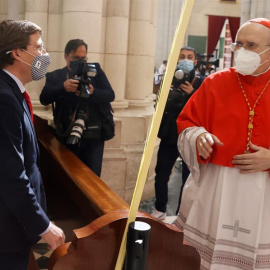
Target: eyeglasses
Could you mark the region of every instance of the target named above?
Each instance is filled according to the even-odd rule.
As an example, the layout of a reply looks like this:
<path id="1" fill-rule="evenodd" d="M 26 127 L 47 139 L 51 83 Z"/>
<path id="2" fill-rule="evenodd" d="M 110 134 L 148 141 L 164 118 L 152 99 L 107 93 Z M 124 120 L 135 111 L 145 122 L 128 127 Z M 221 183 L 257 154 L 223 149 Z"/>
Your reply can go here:
<path id="1" fill-rule="evenodd" d="M 239 42 L 234 42 L 236 43 L 232 43 L 230 46 L 231 50 L 234 52 L 242 48 L 242 47 L 246 49 L 247 50 L 253 51 L 259 47 L 262 47 L 260 46 L 259 45 L 252 42 L 247 42 L 244 46 L 243 44 Z M 270 45 L 263 45 L 266 46 L 270 46 Z"/>
<path id="2" fill-rule="evenodd" d="M 34 47 L 41 53 L 45 51 L 46 51 L 44 44 L 42 43 L 41 45 L 31 44 L 27 44 Z"/>
<path id="3" fill-rule="evenodd" d="M 27 44 L 27 46 L 30 45 L 30 46 L 34 46 L 38 51 L 38 52 L 42 54 L 44 52 L 46 52 L 46 50 L 44 46 L 44 44 L 39 45 L 31 44 Z M 13 51 L 7 51 L 6 54 L 9 54 Z M 26 49 L 26 47 L 25 47 L 21 49 Z"/>

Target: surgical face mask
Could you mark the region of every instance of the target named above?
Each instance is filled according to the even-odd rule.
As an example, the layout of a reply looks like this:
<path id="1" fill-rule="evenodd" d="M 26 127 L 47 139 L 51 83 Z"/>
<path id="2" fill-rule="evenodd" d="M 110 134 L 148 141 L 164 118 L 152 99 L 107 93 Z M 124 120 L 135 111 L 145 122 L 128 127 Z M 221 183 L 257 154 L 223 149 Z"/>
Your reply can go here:
<path id="1" fill-rule="evenodd" d="M 47 70 L 48 67 L 51 62 L 50 55 L 47 53 L 40 55 L 36 56 L 29 52 L 25 50 L 23 50 L 34 57 L 33 61 L 31 65 L 26 62 L 22 61 L 20 61 L 30 66 L 31 66 L 32 79 L 35 81 L 42 79 L 44 77 L 45 77 Z"/>
<path id="2" fill-rule="evenodd" d="M 264 64 L 267 60 L 265 62 L 261 63 L 260 55 L 269 50 L 269 48 L 262 52 L 258 54 L 258 53 L 247 50 L 246 51 L 243 47 L 241 48 L 235 52 L 235 55 L 236 71 L 239 73 L 243 75 L 249 75 L 253 74 L 260 65 Z"/>
<path id="3" fill-rule="evenodd" d="M 178 69 L 183 71 L 187 73 L 188 73 L 194 69 L 194 62 L 191 60 L 186 59 L 179 61 L 177 67 Z"/>

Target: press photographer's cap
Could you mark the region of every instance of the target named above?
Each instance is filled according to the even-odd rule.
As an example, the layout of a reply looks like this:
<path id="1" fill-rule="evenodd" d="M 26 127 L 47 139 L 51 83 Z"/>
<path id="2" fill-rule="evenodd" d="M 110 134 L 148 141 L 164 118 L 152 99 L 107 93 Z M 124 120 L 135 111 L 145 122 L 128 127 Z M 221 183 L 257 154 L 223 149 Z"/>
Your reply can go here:
<path id="1" fill-rule="evenodd" d="M 249 20 L 249 22 L 253 22 L 261 24 L 269 28 L 270 28 L 270 20 L 265 18 L 257 18 Z"/>

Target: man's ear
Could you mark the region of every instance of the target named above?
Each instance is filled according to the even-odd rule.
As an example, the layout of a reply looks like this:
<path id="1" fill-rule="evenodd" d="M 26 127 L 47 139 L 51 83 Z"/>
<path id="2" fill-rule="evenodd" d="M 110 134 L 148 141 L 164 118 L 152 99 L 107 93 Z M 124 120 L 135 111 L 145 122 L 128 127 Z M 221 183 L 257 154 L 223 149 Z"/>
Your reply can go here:
<path id="1" fill-rule="evenodd" d="M 19 49 L 15 49 L 11 51 L 12 57 L 15 59 L 20 60 L 21 58 L 21 50 Z"/>
<path id="2" fill-rule="evenodd" d="M 68 55 L 66 54 L 64 54 L 64 57 L 68 65 L 69 65 L 69 61 L 70 62 L 68 58 Z"/>
<path id="3" fill-rule="evenodd" d="M 196 66 L 198 61 L 197 58 L 194 62 L 194 66 Z"/>
<path id="4" fill-rule="evenodd" d="M 70 70 L 71 70 L 70 67 L 70 60 L 68 59 L 68 55 L 66 54 L 64 54 L 64 58 L 65 58 L 67 64 L 67 68 Z"/>

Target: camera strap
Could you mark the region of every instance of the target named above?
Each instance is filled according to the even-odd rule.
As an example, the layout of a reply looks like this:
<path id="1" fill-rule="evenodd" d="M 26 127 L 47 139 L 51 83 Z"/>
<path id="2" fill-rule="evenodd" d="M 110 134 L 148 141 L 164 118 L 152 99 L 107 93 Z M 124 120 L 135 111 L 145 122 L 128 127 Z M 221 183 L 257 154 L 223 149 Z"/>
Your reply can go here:
<path id="1" fill-rule="evenodd" d="M 55 102 L 52 103 L 52 108 L 53 116 L 55 116 Z"/>
<path id="2" fill-rule="evenodd" d="M 64 105 L 64 103 L 63 103 L 59 112 L 58 119 L 56 121 L 56 134 L 61 137 L 65 137 L 69 136 L 72 129 L 73 125 L 75 121 L 76 113 L 77 113 L 78 103 L 75 110 L 71 118 L 71 120 L 69 126 L 66 131 L 63 131 L 62 129 L 61 120 L 60 122 L 63 107 Z"/>
<path id="3" fill-rule="evenodd" d="M 191 84 L 193 86 L 194 86 L 199 77 L 197 76 L 195 76 L 192 81 Z"/>

